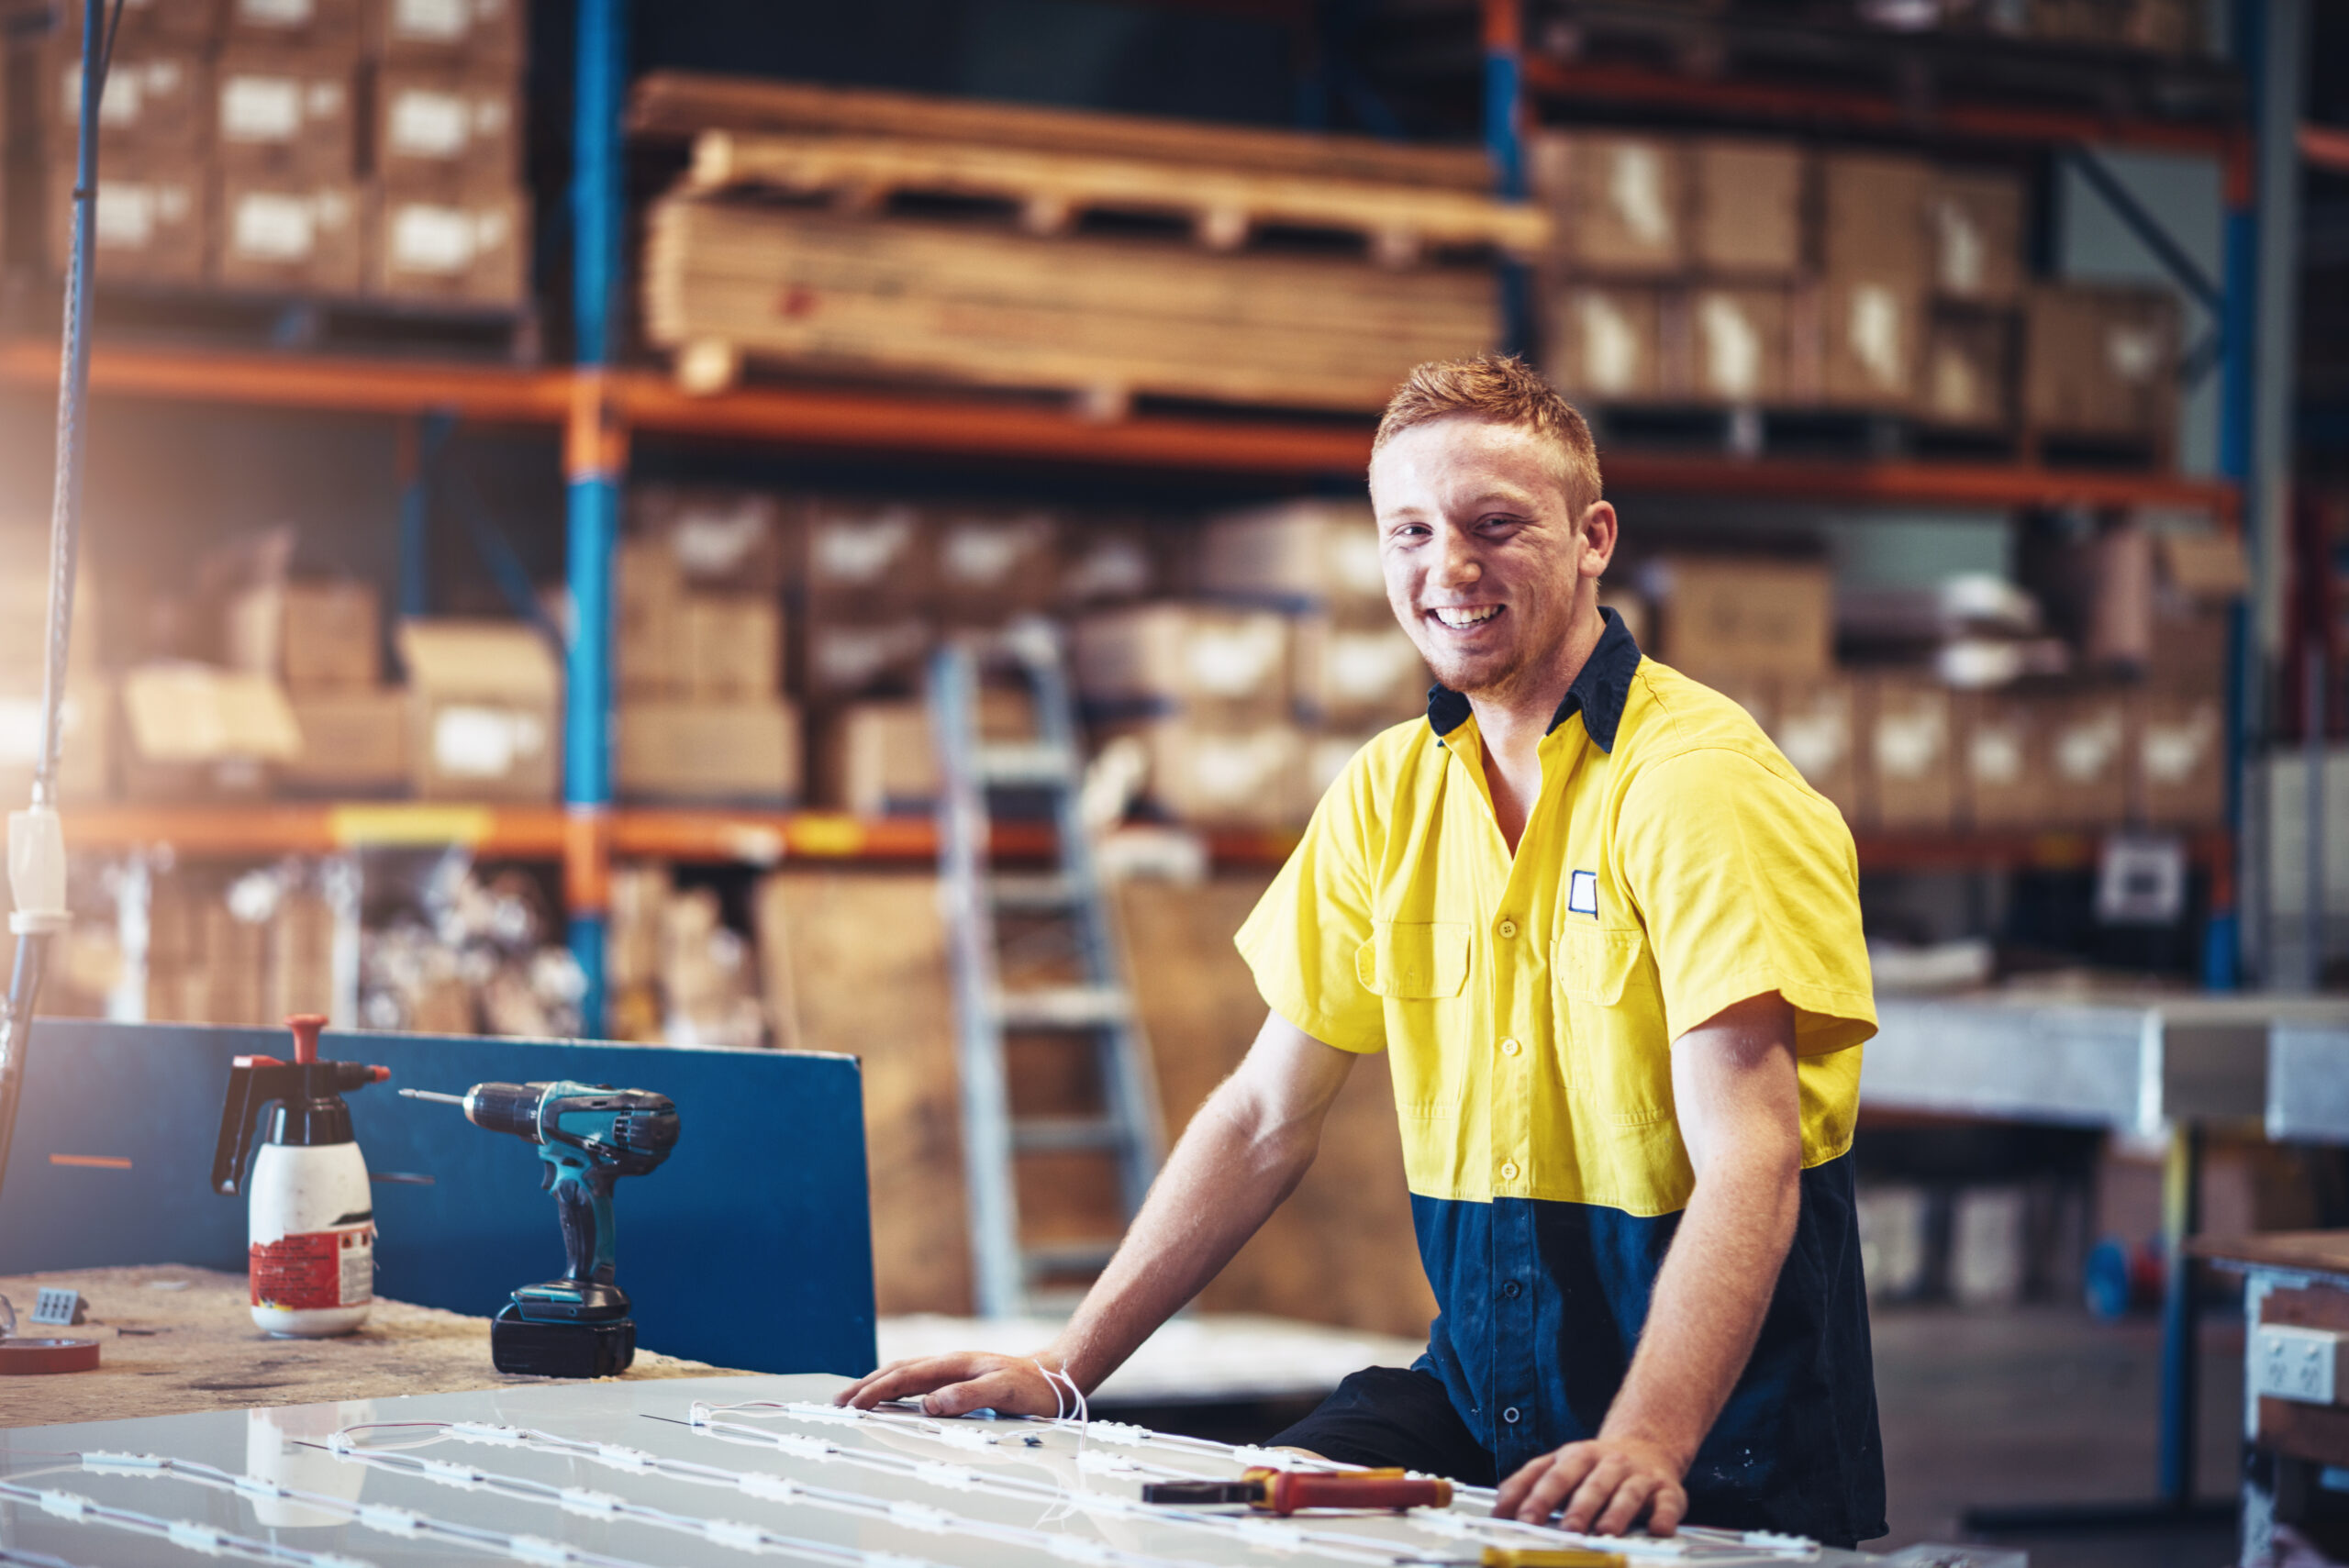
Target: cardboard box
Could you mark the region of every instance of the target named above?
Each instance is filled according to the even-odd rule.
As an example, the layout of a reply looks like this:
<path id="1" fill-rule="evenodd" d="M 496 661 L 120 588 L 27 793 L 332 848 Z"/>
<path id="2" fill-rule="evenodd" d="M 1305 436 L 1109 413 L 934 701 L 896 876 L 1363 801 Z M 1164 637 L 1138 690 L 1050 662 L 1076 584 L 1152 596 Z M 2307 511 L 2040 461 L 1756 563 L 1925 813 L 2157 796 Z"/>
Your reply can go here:
<path id="1" fill-rule="evenodd" d="M 2223 608 L 2156 600 L 2151 654 L 2145 672 L 2150 689 L 2171 695 L 2223 699 L 2229 662 L 2230 612 Z"/>
<path id="2" fill-rule="evenodd" d="M 103 160 L 95 213 L 95 270 L 108 280 L 160 284 L 195 284 L 203 281 L 210 250 L 210 207 L 206 173 L 200 164 L 181 160 L 127 154 Z M 50 264 L 62 277 L 70 259 L 73 172 L 71 161 L 47 170 Z"/>
<path id="3" fill-rule="evenodd" d="M 1079 610 L 1146 598 L 1161 592 L 1167 577 L 1161 558 L 1161 541 L 1155 531 L 1141 523 L 1096 524 L 1064 526 L 1058 575 L 1057 601 L 1067 609 Z"/>
<path id="4" fill-rule="evenodd" d="M 340 51 L 355 65 L 362 51 L 364 34 L 362 19 L 367 0 L 226 0 L 221 39 L 227 47 L 253 44 Z"/>
<path id="5" fill-rule="evenodd" d="M 2202 828 L 2223 822 L 2226 798 L 2224 705 L 2216 697 L 2151 692 L 2139 695 L 2132 727 L 2132 817 L 2155 828 Z"/>
<path id="6" fill-rule="evenodd" d="M 356 61 L 345 52 L 244 45 L 223 51 L 215 70 L 215 143 L 219 167 L 230 172 L 311 182 L 349 183 L 357 176 Z"/>
<path id="7" fill-rule="evenodd" d="M 1944 832 L 1955 825 L 1958 808 L 1959 729 L 1955 700 L 1949 689 L 1924 680 L 1884 676 L 1866 683 L 1862 711 L 1865 741 L 1861 750 L 1863 820 L 1890 830 Z"/>
<path id="8" fill-rule="evenodd" d="M 1899 412 L 1909 410 L 1916 401 L 1923 356 L 1924 310 L 1922 295 L 1911 280 L 1892 275 L 1831 274 L 1820 289 L 1820 395 L 1830 405 Z"/>
<path id="9" fill-rule="evenodd" d="M 388 686 L 324 687 L 289 691 L 288 700 L 301 735 L 301 751 L 279 768 L 281 786 L 305 794 L 342 796 L 385 796 L 404 793 L 411 779 L 409 695 L 400 687 Z"/>
<path id="10" fill-rule="evenodd" d="M 518 190 L 487 194 L 417 193 L 384 190 L 376 195 L 377 211 L 368 278 L 370 295 L 388 299 L 426 299 L 491 307 L 517 307 L 527 299 L 529 249 L 529 206 L 526 195 Z"/>
<path id="11" fill-rule="evenodd" d="M 825 804 L 861 817 L 928 812 L 935 808 L 941 784 L 932 725 L 926 705 L 921 700 L 854 703 L 836 713 L 826 727 L 822 752 Z"/>
<path id="12" fill-rule="evenodd" d="M 257 1024 L 305 1012 L 328 1014 L 334 1012 L 338 988 L 336 975 L 337 920 L 334 906 L 316 890 L 292 886 L 282 893 L 265 928 L 267 993 Z"/>
<path id="13" fill-rule="evenodd" d="M 920 687 L 927 661 L 937 637 L 932 623 L 921 614 L 901 614 L 876 620 L 832 619 L 812 609 L 805 636 L 805 677 L 811 700 L 914 692 Z"/>
<path id="14" fill-rule="evenodd" d="M 1924 417 L 1941 425 L 1972 428 L 2003 428 L 2011 423 L 2012 323 L 2007 317 L 1971 315 L 1936 315 L 1928 328 L 1919 411 Z"/>
<path id="15" fill-rule="evenodd" d="M 1112 712 L 1157 714 L 1197 709 L 1287 719 L 1293 701 L 1293 643 L 1291 621 L 1275 612 L 1192 604 L 1159 604 L 1091 615 L 1077 622 L 1074 640 L 1074 662 L 1078 695 L 1090 706 Z"/>
<path id="16" fill-rule="evenodd" d="M 365 278 L 364 213 L 360 189 L 348 178 L 306 178 L 227 172 L 220 177 L 217 256 L 212 275 L 228 289 L 352 297 L 361 294 Z"/>
<path id="17" fill-rule="evenodd" d="M 126 50 L 161 41 L 208 49 L 218 36 L 223 16 L 222 0 L 122 0 L 117 36 L 117 59 Z M 78 49 L 80 17 L 78 7 L 51 13 L 62 17 L 61 30 L 69 34 Z"/>
<path id="18" fill-rule="evenodd" d="M 2045 806 L 2042 784 L 2045 770 L 2041 706 L 2029 700 L 1987 694 L 1964 694 L 1955 699 L 1959 717 L 1961 813 L 1970 827 L 1991 830 L 2037 827 L 2043 822 Z"/>
<path id="19" fill-rule="evenodd" d="M 518 185 L 523 173 L 523 118 L 519 83 L 510 62 L 484 69 L 458 64 L 386 63 L 375 78 L 373 150 L 374 172 L 395 189 L 484 192 L 494 196 Z M 402 0 L 385 0 L 386 9 Z"/>
<path id="20" fill-rule="evenodd" d="M 255 795 L 265 792 L 273 768 L 300 755 L 301 734 L 283 688 L 267 676 L 194 663 L 156 663 L 134 668 L 123 677 L 121 698 L 126 746 L 122 761 L 125 790 L 131 798 L 168 801 L 219 795 Z"/>
<path id="21" fill-rule="evenodd" d="M 777 805 L 796 802 L 802 792 L 798 717 L 790 703 L 772 699 L 718 702 L 642 699 L 623 702 L 617 714 L 616 760 L 618 786 L 624 797 Z"/>
<path id="22" fill-rule="evenodd" d="M 2043 780 L 2045 820 L 2052 825 L 2076 828 L 2119 826 L 2126 817 L 2130 804 L 2132 763 L 2128 704 L 2122 696 L 2098 695 L 2050 699 L 2043 704 L 2045 768 Z"/>
<path id="23" fill-rule="evenodd" d="M 1052 606 L 1057 584 L 1055 573 L 1059 528 L 1057 519 L 1047 512 L 995 513 L 949 508 L 935 517 L 938 598 L 941 614 L 951 625 L 998 626 L 1021 614 L 1041 612 Z"/>
<path id="24" fill-rule="evenodd" d="M 2157 546 L 2164 582 L 2182 595 L 2198 601 L 2223 604 L 2249 592 L 2251 582 L 2248 561 L 2239 534 L 2214 530 L 2196 533 L 2165 532 L 2158 536 Z"/>
<path id="25" fill-rule="evenodd" d="M 1688 392 L 1698 400 L 1716 403 L 1764 405 L 1787 401 L 1790 390 L 1788 297 L 1785 290 L 1755 287 L 1705 287 L 1692 292 L 1687 300 L 1687 328 L 1689 345 Z"/>
<path id="26" fill-rule="evenodd" d="M 666 570 L 681 586 L 779 595 L 790 584 L 792 553 L 791 524 L 781 498 L 768 492 L 719 487 L 643 484 L 631 489 L 629 501 L 630 530 L 648 545 L 666 553 Z"/>
<path id="27" fill-rule="evenodd" d="M 2025 418 L 2039 429 L 2067 434 L 2121 437 L 2166 444 L 2175 439 L 2177 418 L 2178 307 L 2175 296 L 2165 289 L 2118 285 L 2047 284 L 2030 289 L 2027 298 L 2024 395 Z"/>
<path id="28" fill-rule="evenodd" d="M 1849 821 L 1860 813 L 1860 706 L 1857 683 L 1847 677 L 1827 675 L 1808 679 L 1793 678 L 1776 682 L 1773 721 L 1765 732 L 1812 788 L 1833 804 Z"/>
<path id="29" fill-rule="evenodd" d="M 191 165 L 201 163 L 210 142 L 213 113 L 208 40 L 137 40 L 118 38 L 99 110 L 102 180 L 109 174 L 105 154 L 167 155 Z M 72 166 L 77 148 L 82 73 L 79 7 L 72 7 L 71 24 L 54 28 L 39 55 L 41 140 L 50 162 Z"/>
<path id="30" fill-rule="evenodd" d="M 421 798 L 484 801 L 551 802 L 557 797 L 562 776 L 562 678 L 555 653 L 534 628 L 517 622 L 447 618 L 404 620 L 397 628 L 396 646 L 409 680 L 412 764 L 415 792 Z"/>
<path id="31" fill-rule="evenodd" d="M 700 703 L 738 703 L 774 699 L 781 690 L 783 621 L 781 606 L 775 599 L 757 595 L 688 592 L 682 600 L 683 694 Z"/>
<path id="32" fill-rule="evenodd" d="M 1908 292 L 1921 292 L 1932 273 L 1932 261 L 1927 242 L 1926 210 L 1934 182 L 1931 166 L 1920 159 L 1878 153 L 1838 152 L 1821 159 L 1820 267 L 1829 277 L 1878 279 Z"/>
<path id="33" fill-rule="evenodd" d="M 662 539 L 624 538 L 618 547 L 615 569 L 615 678 L 623 696 L 656 696 L 674 694 L 684 683 L 683 620 L 685 588 L 675 553 Z"/>
<path id="34" fill-rule="evenodd" d="M 2022 288 L 2025 198 L 2022 180 L 2011 174 L 1995 172 L 1965 172 L 1943 169 L 1934 172 L 1927 199 L 1928 235 L 1932 257 L 1932 287 L 1940 298 L 1987 306 L 2007 306 L 2017 302 Z"/>
<path id="35" fill-rule="evenodd" d="M 1660 608 L 1663 636 L 1659 658 L 1700 680 L 1823 677 L 1831 671 L 1833 636 L 1833 585 L 1831 569 L 1824 563 L 1765 558 L 1672 554 L 1656 559 L 1643 573 L 1643 585 Z"/>
<path id="36" fill-rule="evenodd" d="M 934 593 L 935 553 L 929 526 L 917 508 L 904 503 L 820 500 L 809 505 L 805 528 L 806 560 L 802 573 L 812 611 L 822 600 L 839 596 L 869 617 L 880 617 L 885 611 L 913 611 L 929 608 Z"/>
<path id="37" fill-rule="evenodd" d="M 1789 279 L 1801 271 L 1805 259 L 1804 221 L 1809 158 L 1798 144 L 1740 137 L 1709 137 L 1692 139 L 1688 146 L 1692 202 L 1690 261 L 1702 272 L 1723 276 Z"/>
<path id="38" fill-rule="evenodd" d="M 226 640 L 231 667 L 280 679 L 294 692 L 337 688 L 372 691 L 382 679 L 380 602 L 373 585 L 349 581 L 299 581 L 265 584 L 248 589 L 231 601 L 226 613 Z"/>
<path id="39" fill-rule="evenodd" d="M 1687 157 L 1683 144 L 1674 139 L 1587 131 L 1550 131 L 1534 138 L 1528 150 L 1531 190 L 1557 215 L 1556 259 L 1576 273 L 1664 277 L 1684 270 L 1689 256 Z"/>
<path id="40" fill-rule="evenodd" d="M 1243 828 L 1275 828 L 1293 825 L 1308 817 L 1313 802 L 1308 777 L 1305 732 L 1286 721 L 1228 727 L 1181 717 L 1166 717 L 1120 728 L 1112 733 L 1131 734 L 1141 740 L 1150 762 L 1144 798 L 1174 819 L 1197 825 Z"/>
<path id="41" fill-rule="evenodd" d="M 1321 610 L 1351 621 L 1391 618 L 1375 518 L 1367 503 L 1301 499 L 1212 517 L 1198 544 L 1198 590 L 1219 598 L 1300 610 Z"/>
<path id="42" fill-rule="evenodd" d="M 518 70 L 527 52 L 526 0 L 376 0 L 370 12 L 369 43 L 373 52 L 386 63 L 457 65 L 478 70 L 494 61 Z"/>
<path id="43" fill-rule="evenodd" d="M 1295 627 L 1297 706 L 1301 715 L 1318 722 L 1356 730 L 1366 725 L 1400 722 L 1424 714 L 1432 677 L 1408 635 L 1391 620 L 1384 627 L 1343 627 L 1323 615 L 1299 617 Z"/>
<path id="44" fill-rule="evenodd" d="M 1666 390 L 1661 290 L 1639 285 L 1574 284 L 1550 294 L 1545 374 L 1567 397 L 1609 402 L 1653 401 Z"/>

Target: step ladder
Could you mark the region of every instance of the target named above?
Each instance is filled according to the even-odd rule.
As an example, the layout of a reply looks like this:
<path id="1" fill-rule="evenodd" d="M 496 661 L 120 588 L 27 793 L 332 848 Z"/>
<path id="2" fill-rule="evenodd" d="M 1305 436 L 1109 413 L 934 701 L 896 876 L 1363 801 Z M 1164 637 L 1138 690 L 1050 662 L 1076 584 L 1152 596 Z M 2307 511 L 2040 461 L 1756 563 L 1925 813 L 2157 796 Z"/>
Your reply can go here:
<path id="1" fill-rule="evenodd" d="M 1127 979 L 1115 911 L 1097 871 L 1079 802 L 1085 764 L 1059 631 L 1049 622 L 1029 617 L 1001 633 L 950 639 L 931 658 L 930 703 L 940 762 L 941 891 L 952 969 L 967 1187 L 978 1311 L 992 1318 L 1070 1310 L 1111 1254 L 1155 1173 L 1163 1149 L 1152 1065 Z M 1033 1244 L 1023 1238 L 1019 1172 L 1024 1155 L 1096 1154 L 1113 1171 L 1120 1214 L 1118 1233 Z M 1088 1047 L 1101 1092 L 1097 1108 L 1050 1117 L 1015 1114 L 1007 1068 L 1007 1040 L 1015 1036 L 1059 1037 L 1073 1051 Z M 990 864 L 993 817 L 1008 796 L 1050 817 L 1058 846 L 1051 870 L 1006 875 Z M 989 677 L 1024 691 L 1033 709 L 1033 734 L 1015 740 L 985 734 L 981 689 Z"/>

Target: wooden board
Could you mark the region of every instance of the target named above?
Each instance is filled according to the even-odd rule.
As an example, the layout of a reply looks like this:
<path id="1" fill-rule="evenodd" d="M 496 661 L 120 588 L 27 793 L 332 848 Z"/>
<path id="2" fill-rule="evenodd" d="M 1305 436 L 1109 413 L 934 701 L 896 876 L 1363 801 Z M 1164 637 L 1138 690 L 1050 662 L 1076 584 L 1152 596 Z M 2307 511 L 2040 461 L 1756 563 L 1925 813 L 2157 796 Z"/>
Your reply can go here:
<path id="1" fill-rule="evenodd" d="M 10 1427 L 134 1418 L 198 1411 L 343 1401 L 539 1384 L 551 1380 L 499 1373 L 490 1362 L 490 1319 L 381 1299 L 358 1332 L 329 1340 L 271 1339 L 250 1321 L 247 1280 L 238 1274 L 165 1264 L 0 1277 L 0 1290 L 18 1311 L 20 1334 L 98 1339 L 102 1364 L 86 1373 L 0 1379 L 0 1421 Z M 78 1289 L 88 1302 L 91 1322 L 72 1329 L 46 1329 L 26 1321 L 41 1285 Z M 627 1380 L 724 1376 L 728 1371 L 639 1349 Z"/>
<path id="2" fill-rule="evenodd" d="M 2188 1243 L 2192 1254 L 2214 1263 L 2247 1265 L 2349 1276 L 2349 1230 L 2276 1231 L 2236 1237 L 2197 1237 Z"/>
<path id="3" fill-rule="evenodd" d="M 1496 337 L 1496 295 L 1489 275 L 1478 270 L 1384 271 L 1363 262 L 1286 255 L 1214 255 L 1186 247 L 1088 238 L 1056 239 L 939 224 L 858 220 L 828 214 L 670 196 L 654 206 L 646 250 L 644 299 L 648 335 L 657 346 L 680 351 L 692 390 L 719 391 L 744 355 L 825 372 L 917 373 L 971 383 L 1127 395 L 1141 393 L 1288 406 L 1375 410 L 1416 363 L 1487 349 Z"/>
<path id="4" fill-rule="evenodd" d="M 1052 150 L 863 136 L 763 135 L 709 130 L 696 139 L 689 185 L 703 194 L 748 185 L 831 195 L 840 204 L 869 211 L 892 195 L 907 194 L 988 198 L 1018 204 L 1023 227 L 1032 233 L 1062 233 L 1082 214 L 1097 212 L 1179 216 L 1211 249 L 1235 249 L 1254 230 L 1268 225 L 1331 230 L 1362 236 L 1375 259 L 1393 266 L 1416 262 L 1430 248 L 1490 248 L 1530 261 L 1550 243 L 1551 220 L 1544 210 L 1464 191 L 1355 179 L 1317 177 L 1106 155 L 1093 149 Z"/>
<path id="5" fill-rule="evenodd" d="M 1365 137 L 1248 128 L 1163 118 L 662 70 L 640 78 L 631 95 L 628 128 L 636 136 L 677 142 L 714 128 L 756 134 L 806 131 L 907 137 L 965 145 L 1051 150 L 1083 147 L 1097 154 L 1317 178 L 1367 180 L 1483 193 L 1495 183 L 1491 164 L 1482 149 L 1401 144 Z"/>

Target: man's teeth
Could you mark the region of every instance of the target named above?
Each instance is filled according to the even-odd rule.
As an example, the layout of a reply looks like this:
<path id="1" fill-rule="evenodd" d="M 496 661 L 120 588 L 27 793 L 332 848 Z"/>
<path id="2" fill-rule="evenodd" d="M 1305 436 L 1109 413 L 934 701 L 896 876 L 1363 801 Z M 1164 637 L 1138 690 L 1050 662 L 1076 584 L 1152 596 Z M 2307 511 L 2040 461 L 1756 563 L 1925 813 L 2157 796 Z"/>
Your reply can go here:
<path id="1" fill-rule="evenodd" d="M 1474 608 L 1437 608 L 1432 612 L 1442 624 L 1454 628 L 1464 628 L 1488 620 L 1499 613 L 1501 606 L 1491 606 Z"/>

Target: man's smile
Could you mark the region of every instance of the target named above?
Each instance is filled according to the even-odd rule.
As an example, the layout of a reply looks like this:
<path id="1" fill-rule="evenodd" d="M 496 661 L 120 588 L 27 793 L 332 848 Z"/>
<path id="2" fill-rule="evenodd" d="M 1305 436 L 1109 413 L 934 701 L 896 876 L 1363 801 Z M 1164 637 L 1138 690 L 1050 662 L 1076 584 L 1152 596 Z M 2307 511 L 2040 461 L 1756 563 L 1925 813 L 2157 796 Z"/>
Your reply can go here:
<path id="1" fill-rule="evenodd" d="M 1505 606 L 1492 605 L 1457 606 L 1431 606 L 1427 614 L 1447 628 L 1454 630 L 1469 630 L 1486 623 L 1503 612 Z"/>

